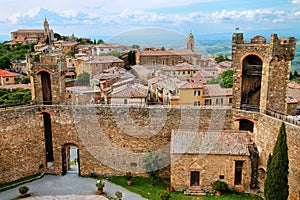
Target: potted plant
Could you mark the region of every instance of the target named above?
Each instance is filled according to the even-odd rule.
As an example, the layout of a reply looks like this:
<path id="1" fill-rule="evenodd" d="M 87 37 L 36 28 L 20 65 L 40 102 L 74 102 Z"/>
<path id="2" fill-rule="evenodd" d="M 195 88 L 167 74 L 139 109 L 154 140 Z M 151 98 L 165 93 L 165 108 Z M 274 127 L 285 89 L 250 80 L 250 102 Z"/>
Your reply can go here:
<path id="1" fill-rule="evenodd" d="M 163 190 L 159 192 L 159 198 L 162 200 L 169 200 L 171 196 L 169 191 Z"/>
<path id="2" fill-rule="evenodd" d="M 216 191 L 217 195 L 221 195 L 222 192 L 227 190 L 227 188 L 228 188 L 226 183 L 222 181 L 215 181 L 214 183 L 213 181 L 212 188 Z"/>
<path id="3" fill-rule="evenodd" d="M 22 195 L 20 196 L 25 196 L 28 194 L 25 194 L 29 191 L 29 187 L 25 186 L 21 186 L 20 188 L 19 186 L 19 193 Z"/>
<path id="4" fill-rule="evenodd" d="M 115 194 L 118 200 L 121 200 L 122 198 L 122 192 L 118 191 L 116 191 Z"/>
<path id="5" fill-rule="evenodd" d="M 96 184 L 97 190 L 98 188 L 98 193 L 99 195 L 103 193 L 103 189 L 105 185 L 105 183 L 101 180 L 97 180 Z"/>
<path id="6" fill-rule="evenodd" d="M 131 172 L 126 172 L 125 177 L 127 181 L 127 184 L 128 186 L 132 185 L 132 180 L 131 182 L 132 176 Z"/>

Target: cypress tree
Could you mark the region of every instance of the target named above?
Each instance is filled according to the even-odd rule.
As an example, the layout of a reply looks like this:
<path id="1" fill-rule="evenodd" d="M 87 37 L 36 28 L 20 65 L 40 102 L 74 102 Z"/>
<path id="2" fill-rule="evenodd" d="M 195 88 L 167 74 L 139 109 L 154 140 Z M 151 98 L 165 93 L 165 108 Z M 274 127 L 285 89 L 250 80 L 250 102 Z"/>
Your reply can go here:
<path id="1" fill-rule="evenodd" d="M 265 199 L 268 200 L 285 200 L 287 199 L 289 194 L 288 177 L 288 169 L 289 165 L 288 154 L 288 149 L 286 135 L 286 130 L 285 125 L 286 124 L 282 123 L 277 139 L 275 146 L 273 150 L 273 155 L 269 155 L 267 167 L 267 175 L 265 183 L 264 191 Z"/>

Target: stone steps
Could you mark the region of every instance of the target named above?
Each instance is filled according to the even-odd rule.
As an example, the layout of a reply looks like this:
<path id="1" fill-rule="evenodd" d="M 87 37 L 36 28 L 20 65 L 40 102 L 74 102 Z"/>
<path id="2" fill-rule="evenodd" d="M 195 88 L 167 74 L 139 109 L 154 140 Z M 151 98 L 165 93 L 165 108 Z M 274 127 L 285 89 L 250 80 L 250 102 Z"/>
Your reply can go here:
<path id="1" fill-rule="evenodd" d="M 185 191 L 184 192 L 185 195 L 198 196 L 206 196 L 206 192 L 203 188 L 199 187 L 191 187 L 189 188 Z"/>

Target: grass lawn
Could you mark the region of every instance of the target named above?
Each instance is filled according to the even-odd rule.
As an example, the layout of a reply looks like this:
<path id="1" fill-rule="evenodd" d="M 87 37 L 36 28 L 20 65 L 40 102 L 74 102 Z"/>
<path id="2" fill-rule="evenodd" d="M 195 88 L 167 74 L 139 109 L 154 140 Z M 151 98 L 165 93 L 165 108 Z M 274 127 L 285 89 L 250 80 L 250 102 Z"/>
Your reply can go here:
<path id="1" fill-rule="evenodd" d="M 145 198 L 151 200 L 159 200 L 159 196 L 158 194 L 161 190 L 165 190 L 168 186 L 168 179 L 163 179 L 160 181 L 156 181 L 154 186 L 151 185 L 151 182 L 149 178 L 137 177 L 132 177 L 132 185 L 128 187 L 125 177 L 121 176 L 117 176 L 115 177 L 110 177 L 108 180 L 113 183 L 121 186 L 135 193 L 139 194 Z M 171 200 L 212 200 L 216 199 L 225 200 L 262 200 L 262 199 L 258 197 L 254 197 L 246 194 L 235 193 L 229 194 L 223 194 L 220 196 L 207 196 L 203 197 L 189 196 L 185 195 L 181 192 L 171 192 Z"/>

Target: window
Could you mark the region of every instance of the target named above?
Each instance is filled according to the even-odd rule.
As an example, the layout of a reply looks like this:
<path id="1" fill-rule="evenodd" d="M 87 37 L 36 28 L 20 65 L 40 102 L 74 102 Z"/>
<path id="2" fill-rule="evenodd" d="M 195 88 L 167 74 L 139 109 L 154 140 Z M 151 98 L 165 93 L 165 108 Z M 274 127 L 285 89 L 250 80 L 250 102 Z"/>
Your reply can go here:
<path id="1" fill-rule="evenodd" d="M 200 106 L 200 101 L 196 101 L 195 103 L 194 101 L 194 106 Z"/>
<path id="2" fill-rule="evenodd" d="M 235 161 L 235 174 L 234 181 L 234 185 L 241 185 L 242 183 L 242 174 L 243 162 L 245 161 Z"/>
<path id="3" fill-rule="evenodd" d="M 194 96 L 200 96 L 201 92 L 202 91 L 194 91 Z"/>
<path id="4" fill-rule="evenodd" d="M 124 99 L 124 104 L 128 104 L 128 100 L 126 99 Z"/>
<path id="5" fill-rule="evenodd" d="M 163 60 L 162 63 L 162 65 L 165 65 L 165 60 Z"/>
<path id="6" fill-rule="evenodd" d="M 216 100 L 216 104 L 223 104 L 223 98 L 217 98 Z"/>
<path id="7" fill-rule="evenodd" d="M 211 99 L 205 99 L 205 105 L 211 105 Z"/>
<path id="8" fill-rule="evenodd" d="M 189 74 L 192 72 L 188 71 L 188 75 Z"/>
<path id="9" fill-rule="evenodd" d="M 152 60 L 152 65 L 156 65 L 156 61 L 154 60 Z"/>
<path id="10" fill-rule="evenodd" d="M 130 166 L 133 168 L 137 167 L 137 163 L 136 162 L 132 162 L 131 161 Z"/>
<path id="11" fill-rule="evenodd" d="M 220 179 L 224 179 L 224 175 L 220 175 L 219 178 Z"/>
<path id="12" fill-rule="evenodd" d="M 229 98 L 229 103 L 232 103 L 232 98 Z"/>
<path id="13" fill-rule="evenodd" d="M 182 74 L 185 74 L 185 71 L 183 71 Z"/>

